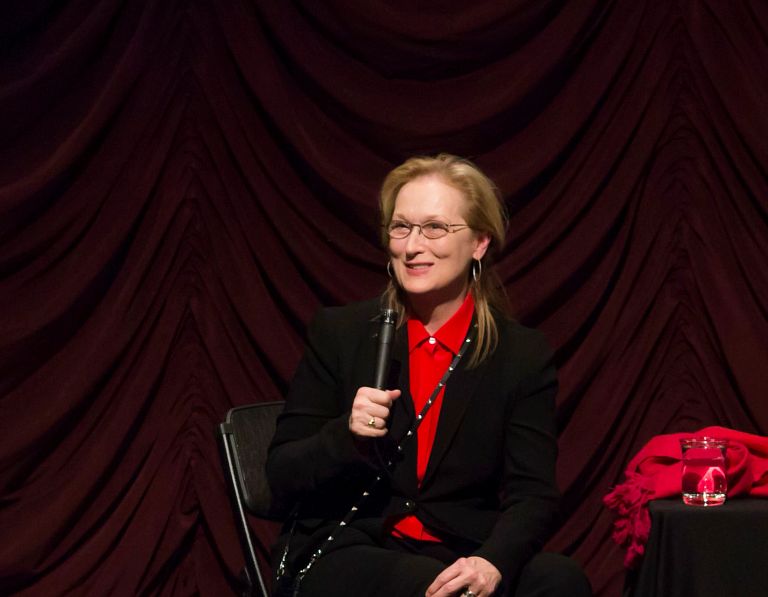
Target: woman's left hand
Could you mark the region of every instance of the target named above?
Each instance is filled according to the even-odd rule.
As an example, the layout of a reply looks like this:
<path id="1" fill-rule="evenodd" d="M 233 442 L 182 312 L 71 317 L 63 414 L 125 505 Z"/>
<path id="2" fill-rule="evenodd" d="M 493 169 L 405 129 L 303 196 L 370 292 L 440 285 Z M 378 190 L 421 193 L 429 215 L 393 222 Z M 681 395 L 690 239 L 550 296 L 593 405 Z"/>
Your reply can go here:
<path id="1" fill-rule="evenodd" d="M 475 556 L 460 558 L 440 573 L 426 591 L 426 597 L 441 597 L 458 596 L 468 589 L 478 597 L 490 597 L 501 581 L 501 574 L 495 566 L 483 558 Z"/>

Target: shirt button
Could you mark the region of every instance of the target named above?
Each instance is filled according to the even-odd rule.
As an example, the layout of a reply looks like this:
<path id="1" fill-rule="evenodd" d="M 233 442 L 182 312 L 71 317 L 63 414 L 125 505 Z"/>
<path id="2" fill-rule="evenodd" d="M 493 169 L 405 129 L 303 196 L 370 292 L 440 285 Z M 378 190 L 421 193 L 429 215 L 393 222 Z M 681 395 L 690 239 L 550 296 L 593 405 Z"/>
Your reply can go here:
<path id="1" fill-rule="evenodd" d="M 433 337 L 428 337 L 430 338 L 428 340 L 429 344 L 434 345 L 436 343 L 436 339 Z"/>

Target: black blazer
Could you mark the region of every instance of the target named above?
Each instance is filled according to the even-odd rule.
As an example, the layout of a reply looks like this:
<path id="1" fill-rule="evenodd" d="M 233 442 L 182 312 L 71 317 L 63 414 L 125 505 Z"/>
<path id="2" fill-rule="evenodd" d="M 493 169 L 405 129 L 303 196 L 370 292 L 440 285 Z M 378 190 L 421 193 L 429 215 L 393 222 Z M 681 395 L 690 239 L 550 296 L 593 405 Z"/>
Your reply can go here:
<path id="1" fill-rule="evenodd" d="M 375 537 L 386 531 L 386 518 L 412 512 L 427 526 L 470 547 L 465 555 L 481 556 L 495 565 L 508 582 L 515 578 L 521 566 L 540 548 L 556 516 L 559 494 L 555 482 L 556 439 L 555 420 L 556 375 L 548 346 L 540 333 L 499 317 L 499 345 L 493 354 L 477 367 L 469 370 L 470 349 L 448 381 L 430 460 L 420 490 L 416 480 L 416 441 L 411 441 L 394 467 L 350 525 Z M 397 331 L 388 387 L 403 390 L 391 411 L 388 436 L 382 440 L 355 441 L 348 429 L 348 418 L 357 388 L 372 385 L 378 327 L 378 299 L 343 307 L 322 309 L 309 328 L 307 349 L 295 375 L 269 453 L 266 473 L 277 499 L 302 502 L 296 534 L 291 543 L 291 558 L 305 558 L 328 533 L 330 520 L 339 521 L 359 497 L 382 461 L 392 457 L 394 444 L 407 432 L 415 416 L 409 389 L 407 338 L 405 325 Z"/>

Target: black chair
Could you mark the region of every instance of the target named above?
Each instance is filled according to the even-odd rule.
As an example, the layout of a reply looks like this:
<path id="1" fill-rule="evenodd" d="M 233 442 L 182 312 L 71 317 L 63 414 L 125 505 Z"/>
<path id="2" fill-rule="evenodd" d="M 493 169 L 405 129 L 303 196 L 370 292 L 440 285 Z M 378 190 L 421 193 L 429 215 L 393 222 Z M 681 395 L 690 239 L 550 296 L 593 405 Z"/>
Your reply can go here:
<path id="1" fill-rule="evenodd" d="M 219 438 L 239 535 L 245 558 L 245 580 L 247 584 L 247 595 L 260 595 L 269 597 L 257 556 L 254 543 L 248 522 L 247 513 L 269 520 L 282 520 L 285 516 L 274 506 L 264 470 L 269 444 L 274 434 L 277 416 L 283 409 L 283 402 L 268 402 L 233 408 L 227 413 L 226 420 L 217 427 Z"/>

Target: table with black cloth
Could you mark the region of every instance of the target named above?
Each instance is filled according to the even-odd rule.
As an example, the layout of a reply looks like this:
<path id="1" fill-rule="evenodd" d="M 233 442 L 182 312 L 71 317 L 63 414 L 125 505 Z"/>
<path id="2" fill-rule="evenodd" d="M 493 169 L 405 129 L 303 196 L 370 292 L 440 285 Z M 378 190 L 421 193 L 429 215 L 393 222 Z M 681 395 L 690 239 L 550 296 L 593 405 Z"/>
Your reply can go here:
<path id="1" fill-rule="evenodd" d="M 684 505 L 681 498 L 650 501 L 651 530 L 641 568 L 627 577 L 627 595 L 634 597 L 768 597 L 768 499 L 748 498 L 732 498 L 720 507 L 697 507 Z"/>

